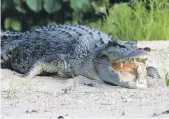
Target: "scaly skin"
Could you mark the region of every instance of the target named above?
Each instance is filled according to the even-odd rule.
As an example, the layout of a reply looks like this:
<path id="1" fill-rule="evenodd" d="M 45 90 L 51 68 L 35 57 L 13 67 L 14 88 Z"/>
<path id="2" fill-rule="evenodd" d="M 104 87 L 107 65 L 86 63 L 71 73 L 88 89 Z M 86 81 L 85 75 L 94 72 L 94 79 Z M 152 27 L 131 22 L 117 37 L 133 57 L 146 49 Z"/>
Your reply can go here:
<path id="1" fill-rule="evenodd" d="M 146 55 L 145 51 L 137 49 L 136 44 L 137 43 L 129 42 L 126 43 L 115 40 L 111 37 L 102 32 L 92 28 L 86 26 L 78 25 L 49 25 L 45 27 L 39 27 L 34 30 L 22 33 L 16 32 L 1 32 L 1 37 L 2 41 L 1 48 L 1 64 L 5 67 L 7 67 L 24 74 L 27 78 L 31 78 L 44 72 L 52 73 L 56 73 L 62 77 L 72 77 L 82 75 L 91 79 L 100 79 L 106 82 L 124 87 L 131 88 L 143 88 L 147 87 L 147 80 L 139 78 L 136 82 L 124 81 L 120 80 L 118 75 L 111 69 L 111 62 L 118 58 L 123 59 L 127 59 L 139 56 Z M 141 74 L 141 76 L 145 77 L 146 71 L 145 74 Z"/>

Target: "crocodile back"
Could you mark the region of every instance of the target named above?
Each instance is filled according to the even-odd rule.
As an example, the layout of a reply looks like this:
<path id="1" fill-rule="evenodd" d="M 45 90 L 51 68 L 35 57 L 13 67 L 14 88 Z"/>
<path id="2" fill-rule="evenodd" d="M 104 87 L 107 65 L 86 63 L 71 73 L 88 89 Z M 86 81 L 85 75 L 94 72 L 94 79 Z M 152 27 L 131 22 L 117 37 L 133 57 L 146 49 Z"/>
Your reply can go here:
<path id="1" fill-rule="evenodd" d="M 12 52 L 12 58 L 11 60 L 12 68 L 19 71 L 24 73 L 28 71 L 35 62 L 42 58 L 46 57 L 50 57 L 50 56 L 55 54 L 60 55 L 65 55 L 68 60 L 67 62 L 75 63 L 75 65 L 78 61 L 79 63 L 84 61 L 86 57 L 87 57 L 92 54 L 93 54 L 102 49 L 107 45 L 110 40 L 114 40 L 111 37 L 97 30 L 86 26 L 80 25 L 49 25 L 45 27 L 41 27 L 34 29 L 35 30 L 25 32 L 23 37 L 24 41 L 25 42 L 20 42 L 19 47 L 16 47 Z"/>

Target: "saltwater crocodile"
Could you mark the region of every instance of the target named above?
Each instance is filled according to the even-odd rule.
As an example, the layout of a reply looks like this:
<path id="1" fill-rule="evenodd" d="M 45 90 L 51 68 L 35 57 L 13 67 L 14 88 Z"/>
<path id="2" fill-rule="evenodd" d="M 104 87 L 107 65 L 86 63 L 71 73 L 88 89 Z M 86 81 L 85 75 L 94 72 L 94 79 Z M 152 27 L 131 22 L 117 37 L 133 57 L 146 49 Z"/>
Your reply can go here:
<path id="1" fill-rule="evenodd" d="M 111 84 L 118 85 L 123 87 L 132 88 L 144 88 L 148 86 L 146 66 L 141 60 L 147 60 L 147 52 L 142 49 L 137 48 L 137 42 L 122 42 L 118 40 L 115 40 L 110 36 L 100 31 L 90 27 L 82 25 L 67 25 L 50 25 L 42 27 L 39 27 L 33 30 L 21 33 L 19 32 L 1 31 L 1 64 L 3 68 L 9 68 L 18 72 L 23 73 L 26 78 L 32 78 L 37 75 L 43 74 L 44 72 L 51 73 L 56 73 L 62 77 L 72 77 L 80 75 L 91 79 L 95 79 L 103 81 Z"/>

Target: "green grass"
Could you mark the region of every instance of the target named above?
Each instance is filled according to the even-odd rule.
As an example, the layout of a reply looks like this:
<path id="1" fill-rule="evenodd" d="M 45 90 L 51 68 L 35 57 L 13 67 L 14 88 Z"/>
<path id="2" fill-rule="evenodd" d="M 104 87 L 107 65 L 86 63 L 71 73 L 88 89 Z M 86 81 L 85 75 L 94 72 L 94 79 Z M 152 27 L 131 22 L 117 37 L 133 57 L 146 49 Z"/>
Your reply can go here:
<path id="1" fill-rule="evenodd" d="M 8 99 L 14 99 L 16 96 L 16 87 L 15 89 L 13 85 L 14 83 L 14 79 L 12 77 L 12 81 L 10 83 L 10 87 L 8 93 Z"/>
<path id="2" fill-rule="evenodd" d="M 167 73 L 165 77 L 167 87 L 168 85 L 169 87 L 169 74 Z"/>
<path id="3" fill-rule="evenodd" d="M 165 76 L 166 84 L 168 87 L 169 85 L 169 72 L 167 72 Z M 169 46 L 168 48 L 168 53 L 169 51 Z"/>
<path id="4" fill-rule="evenodd" d="M 166 85 L 169 86 L 169 73 L 166 68 L 167 67 L 169 66 L 168 62 L 169 56 L 168 55 L 169 51 L 169 47 L 167 47 L 167 51 L 163 54 L 162 52 L 160 55 L 161 59 L 159 60 L 159 64 L 161 61 L 162 68 L 165 75 L 164 80 L 165 78 Z"/>
<path id="5" fill-rule="evenodd" d="M 22 88 L 23 90 L 26 85 L 32 85 L 32 80 L 34 79 L 26 79 L 20 76 L 16 77 L 12 77 L 9 88 L 8 93 L 8 94 L 7 98 L 12 100 L 16 98 L 19 92 L 20 93 L 22 90 Z"/>
<path id="6" fill-rule="evenodd" d="M 111 34 L 115 39 L 126 40 L 169 40 L 169 2 L 166 0 L 150 0 L 150 4 L 148 5 L 149 9 L 146 9 L 146 4 L 144 0 L 137 2 L 134 0 L 131 2 L 130 6 L 126 3 L 122 3 L 115 5 L 109 9 L 109 14 L 105 17 L 104 21 L 99 21 L 96 23 L 90 23 L 91 26 L 101 30 L 105 32 L 106 33 Z"/>

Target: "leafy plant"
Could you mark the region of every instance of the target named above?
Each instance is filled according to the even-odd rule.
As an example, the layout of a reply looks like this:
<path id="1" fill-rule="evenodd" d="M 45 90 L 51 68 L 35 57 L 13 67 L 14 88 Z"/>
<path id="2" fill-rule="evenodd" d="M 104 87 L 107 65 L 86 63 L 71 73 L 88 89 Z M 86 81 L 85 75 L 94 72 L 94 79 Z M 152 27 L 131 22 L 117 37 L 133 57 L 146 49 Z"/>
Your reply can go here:
<path id="1" fill-rule="evenodd" d="M 169 74 L 167 73 L 165 77 L 167 87 L 168 85 L 169 87 Z"/>
<path id="2" fill-rule="evenodd" d="M 149 4 L 149 9 L 146 8 L 147 4 L 145 1 L 136 1 L 138 2 L 133 1 L 129 4 L 127 3 L 123 3 L 112 6 L 110 10 L 109 9 L 109 13 L 106 17 L 103 22 L 101 21 L 96 22 L 98 23 L 91 23 L 91 26 L 95 27 L 112 35 L 114 38 L 124 40 L 169 40 L 169 21 L 168 23 L 169 15 L 169 4 L 167 0 L 162 0 L 162 2 L 159 0 L 151 0 Z"/>
<path id="3" fill-rule="evenodd" d="M 23 31 L 31 29 L 35 27 L 35 26 L 39 26 L 54 23 L 60 24 L 67 23 L 80 24 L 84 24 L 89 25 L 111 35 L 116 39 L 127 40 L 169 40 L 169 21 L 168 23 L 169 15 L 169 0 L 131 0 L 128 2 L 124 3 L 121 1 L 128 1 L 130 0 L 115 0 L 122 3 L 114 4 L 114 2 L 110 0 L 2 0 L 2 6 L 1 4 L 2 12 L 2 18 L 1 23 L 2 29 L 8 29 L 18 31 Z"/>
<path id="4" fill-rule="evenodd" d="M 6 18 L 5 20 L 5 24 L 4 24 L 6 29 L 10 29 L 11 28 L 16 31 L 21 31 L 22 29 L 22 27 L 19 21 L 15 20 L 17 19 Z"/>
<path id="5" fill-rule="evenodd" d="M 35 12 L 38 12 L 42 10 L 42 0 L 25 0 L 27 5 L 28 5 L 29 8 Z"/>
<path id="6" fill-rule="evenodd" d="M 60 10 L 61 8 L 61 0 L 44 0 L 44 7 L 45 11 L 49 13 L 53 13 Z"/>
<path id="7" fill-rule="evenodd" d="M 25 0 L 27 5 L 28 5 L 29 8 L 35 12 L 39 12 L 44 8 L 45 11 L 49 13 L 53 13 L 61 9 L 61 0 Z"/>
<path id="8" fill-rule="evenodd" d="M 81 10 L 79 11 L 88 11 L 88 9 L 90 5 L 90 4 L 89 0 L 70 0 L 70 5 L 73 10 L 77 12 L 77 11 Z"/>

